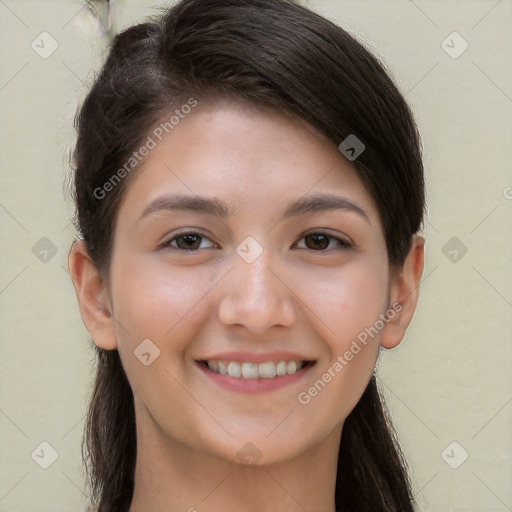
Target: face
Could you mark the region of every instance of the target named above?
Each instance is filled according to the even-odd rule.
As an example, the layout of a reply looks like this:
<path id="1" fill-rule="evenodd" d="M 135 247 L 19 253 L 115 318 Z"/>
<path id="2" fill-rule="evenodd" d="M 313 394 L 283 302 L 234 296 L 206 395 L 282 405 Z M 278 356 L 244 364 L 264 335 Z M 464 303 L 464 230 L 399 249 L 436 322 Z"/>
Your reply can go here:
<path id="1" fill-rule="evenodd" d="M 341 432 L 343 422 L 364 391 L 377 360 L 381 326 L 389 305 L 389 270 L 385 239 L 376 206 L 351 165 L 331 142 L 289 117 L 228 103 L 211 106 L 200 105 L 152 149 L 130 183 L 118 212 L 109 277 L 109 299 L 118 349 L 134 393 L 138 430 L 158 432 L 160 439 L 238 463 L 246 454 L 260 464 L 284 461 L 313 448 L 335 432 Z"/>

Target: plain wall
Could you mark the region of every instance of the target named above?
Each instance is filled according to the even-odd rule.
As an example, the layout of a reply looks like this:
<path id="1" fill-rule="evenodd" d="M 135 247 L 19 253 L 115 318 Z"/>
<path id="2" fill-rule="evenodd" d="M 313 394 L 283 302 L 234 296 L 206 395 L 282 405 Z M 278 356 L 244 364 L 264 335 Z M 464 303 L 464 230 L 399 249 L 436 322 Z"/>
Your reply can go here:
<path id="1" fill-rule="evenodd" d="M 427 186 L 426 263 L 419 306 L 405 340 L 396 349 L 382 353 L 377 373 L 410 468 L 420 512 L 504 512 L 512 509 L 512 413 L 511 358 L 512 305 L 511 238 L 512 202 L 512 59 L 512 2 L 477 0 L 350 0 L 312 1 L 305 3 L 350 31 L 385 62 L 413 110 L 423 139 Z M 61 512 L 84 510 L 80 446 L 85 408 L 92 382 L 92 352 L 67 269 L 67 254 L 75 233 L 71 224 L 73 206 L 63 190 L 74 140 L 73 117 L 102 62 L 108 41 L 83 3 L 76 0 L 6 0 L 0 3 L 0 37 L 2 45 L 2 65 L 0 69 L 1 141 L 0 215 L 2 256 L 0 270 L 1 343 L 0 348 L 0 512 Z M 156 6 L 170 3 L 147 1 L 117 2 L 115 23 L 118 30 L 143 20 Z M 59 47 L 44 59 L 30 45 L 38 44 L 39 52 L 50 51 L 52 42 L 43 32 L 48 32 Z M 52 448 L 40 443 L 47 442 L 59 455 L 46 470 L 39 465 L 51 462 Z"/>

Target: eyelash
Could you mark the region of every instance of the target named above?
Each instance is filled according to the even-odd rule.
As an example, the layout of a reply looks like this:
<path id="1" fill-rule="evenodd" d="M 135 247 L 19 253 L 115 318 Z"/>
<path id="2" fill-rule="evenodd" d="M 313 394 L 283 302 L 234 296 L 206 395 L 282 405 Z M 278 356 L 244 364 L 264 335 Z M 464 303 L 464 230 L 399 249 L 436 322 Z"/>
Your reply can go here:
<path id="1" fill-rule="evenodd" d="M 169 245 L 174 241 L 189 235 L 198 235 L 209 240 L 214 243 L 206 234 L 197 230 L 195 231 L 190 231 L 179 233 L 169 240 L 163 243 L 160 247 L 160 249 L 166 249 L 175 250 L 183 252 L 196 253 L 202 249 L 182 249 Z M 300 240 L 308 236 L 315 235 L 322 235 L 326 237 L 330 240 L 335 240 L 339 243 L 340 249 L 338 250 L 348 250 L 353 248 L 353 246 L 350 242 L 334 236 L 322 231 L 313 231 L 302 236 Z M 315 253 L 328 252 L 332 250 L 326 249 L 316 250 L 307 248 L 305 249 Z"/>

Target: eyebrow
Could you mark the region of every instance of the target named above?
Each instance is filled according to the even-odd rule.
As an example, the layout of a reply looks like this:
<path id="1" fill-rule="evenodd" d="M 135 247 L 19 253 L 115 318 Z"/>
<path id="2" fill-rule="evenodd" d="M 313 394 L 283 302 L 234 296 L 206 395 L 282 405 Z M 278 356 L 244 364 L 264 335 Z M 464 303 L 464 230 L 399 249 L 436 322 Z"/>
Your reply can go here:
<path id="1" fill-rule="evenodd" d="M 153 213 L 163 211 L 187 211 L 212 215 L 225 219 L 231 216 L 233 212 L 230 209 L 227 203 L 218 198 L 192 195 L 171 194 L 159 197 L 150 203 L 144 210 L 139 220 Z M 347 198 L 329 193 L 321 193 L 302 197 L 288 205 L 281 218 L 282 220 L 312 212 L 339 210 L 356 213 L 362 217 L 371 224 L 368 216 L 362 208 Z"/>

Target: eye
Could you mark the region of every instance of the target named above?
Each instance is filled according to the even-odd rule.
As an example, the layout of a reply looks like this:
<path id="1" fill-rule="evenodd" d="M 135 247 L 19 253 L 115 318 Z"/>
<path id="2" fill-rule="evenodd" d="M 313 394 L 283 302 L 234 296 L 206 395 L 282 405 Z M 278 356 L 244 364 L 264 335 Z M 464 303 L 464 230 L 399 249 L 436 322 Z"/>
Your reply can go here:
<path id="1" fill-rule="evenodd" d="M 202 240 L 207 240 L 212 241 L 203 233 L 195 231 L 191 231 L 189 232 L 181 233 L 175 236 L 161 245 L 162 248 L 168 248 L 170 247 L 174 249 L 186 251 L 195 251 L 201 248 L 200 246 Z M 205 248 L 211 248 L 215 246 L 214 241 L 211 246 Z"/>
<path id="2" fill-rule="evenodd" d="M 190 231 L 188 232 L 180 233 L 162 244 L 161 249 L 170 248 L 178 250 L 192 252 L 201 249 L 201 242 L 206 239 L 212 243 L 209 247 L 203 247 L 203 249 L 212 248 L 217 245 L 203 233 L 198 231 Z M 301 249 L 307 248 L 316 252 L 325 252 L 333 243 L 338 246 L 339 250 L 344 250 L 352 248 L 352 244 L 345 240 L 323 232 L 314 232 L 301 237 L 305 242 L 306 247 L 297 247 Z"/>
<path id="3" fill-rule="evenodd" d="M 315 233 L 310 233 L 301 238 L 305 240 L 306 248 L 319 252 L 324 251 L 330 246 L 333 240 L 338 247 L 340 251 L 341 250 L 352 249 L 352 244 L 347 241 L 329 234 L 321 232 L 313 232 Z M 302 249 L 305 247 L 298 247 Z"/>

